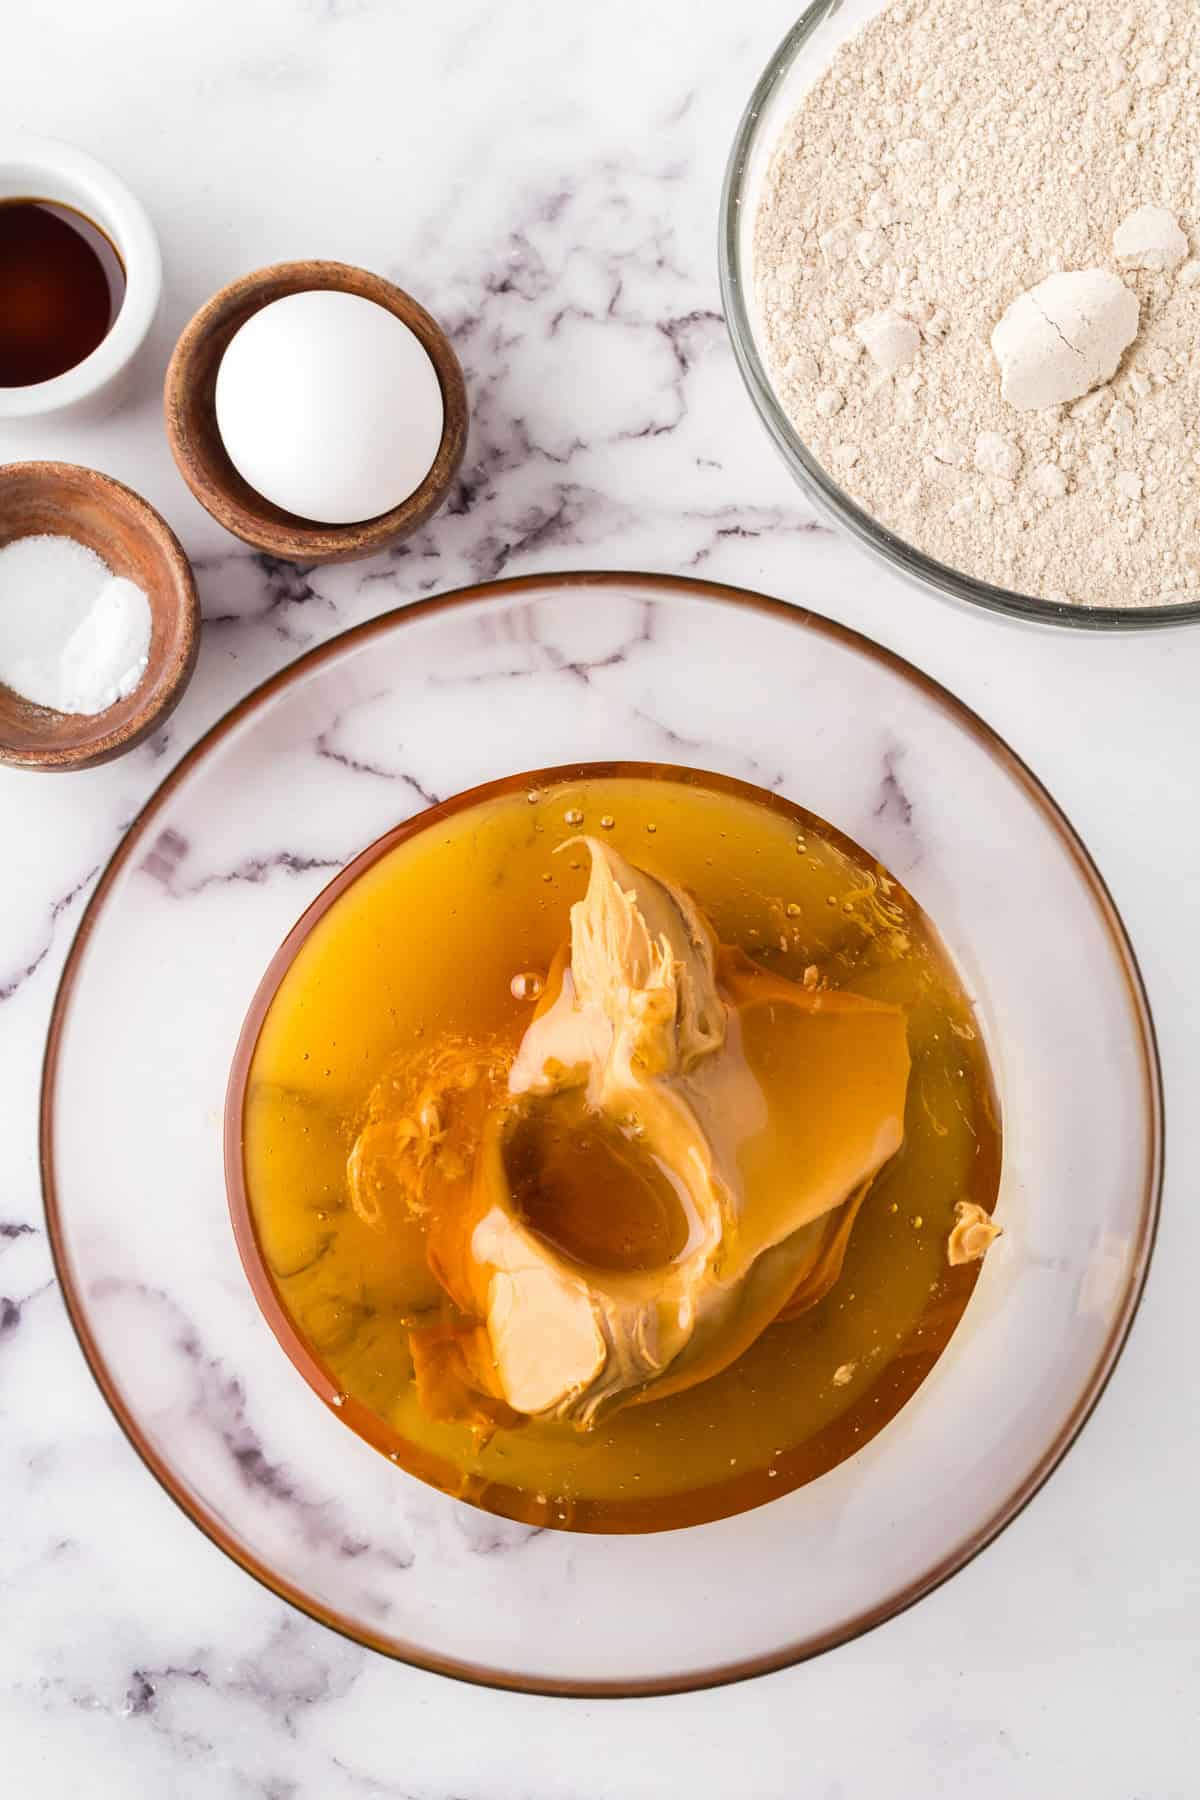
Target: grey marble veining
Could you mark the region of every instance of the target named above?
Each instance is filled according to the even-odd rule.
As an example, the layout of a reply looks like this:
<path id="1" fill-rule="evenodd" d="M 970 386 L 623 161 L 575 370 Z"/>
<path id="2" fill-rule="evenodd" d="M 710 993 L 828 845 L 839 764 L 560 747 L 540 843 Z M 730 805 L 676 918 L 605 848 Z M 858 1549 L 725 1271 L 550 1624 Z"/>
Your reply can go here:
<path id="1" fill-rule="evenodd" d="M 146 0 L 51 0 L 8 21 L 0 93 L 9 123 L 72 138 L 114 163 L 147 200 L 165 241 L 168 293 L 133 406 L 100 428 L 0 428 L 0 458 L 59 455 L 110 470 L 161 506 L 194 557 L 206 621 L 198 676 L 181 710 L 153 741 L 113 768 L 46 781 L 0 770 L 0 1494 L 0 1736 L 6 1777 L 21 1794 L 284 1800 L 637 1800 L 662 1793 L 915 1797 L 939 1785 L 979 1795 L 1174 1800 L 1192 1792 L 1196 1752 L 1199 1454 L 1181 1424 L 1176 1380 L 1200 1350 L 1191 1286 L 1200 1240 L 1190 1175 L 1200 1144 L 1189 1084 L 1195 1057 L 1195 706 L 1200 634 L 1104 641 L 1032 632 L 951 609 L 886 578 L 810 516 L 752 417 L 724 339 L 715 288 L 716 201 L 724 154 L 745 94 L 795 9 L 619 0 L 602 10 L 533 0 L 416 10 L 379 0 L 256 0 L 177 15 Z M 913 1612 L 823 1661 L 740 1689 L 659 1702 L 564 1704 L 459 1687 L 385 1662 L 307 1621 L 230 1565 L 167 1500 L 120 1435 L 86 1370 L 58 1296 L 37 1192 L 36 1113 L 41 1046 L 59 968 L 95 877 L 143 801 L 200 732 L 259 681 L 349 624 L 449 586 L 561 566 L 666 569 L 757 587 L 846 620 L 908 655 L 980 708 L 1051 785 L 1096 853 L 1142 953 L 1167 1060 L 1173 1166 L 1158 1262 L 1131 1346 L 1086 1436 L 1033 1508 L 979 1561 Z M 169 465 L 157 391 L 169 344 L 196 303 L 236 272 L 309 253 L 371 264 L 411 288 L 451 329 L 467 373 L 473 426 L 464 468 L 443 514 L 391 556 L 339 569 L 297 569 L 245 551 L 201 514 Z M 311 892 L 358 844 L 325 820 L 248 860 L 208 864 L 187 843 L 157 842 L 143 876 L 172 894 L 280 881 Z M 214 1420 L 242 1482 L 268 1495 L 291 1478 L 272 1461 L 214 1346 L 178 1318 L 184 1402 Z M 396 744 L 382 757 L 349 714 L 313 740 L 313 769 L 402 789 L 405 809 L 433 797 L 432 777 Z M 901 750 L 880 734 L 872 813 L 888 826 L 899 873 L 920 862 L 922 814 Z M 365 1552 L 333 1513 L 292 1492 L 291 1516 L 371 1581 L 371 1557 L 411 1555 L 405 1539 Z M 536 1557 L 529 1534 L 479 1515 L 448 1555 Z M 687 760 L 687 699 L 658 687 L 635 724 Z M 584 690 L 638 652 L 638 629 L 611 642 L 601 622 L 574 674 Z M 478 686 L 536 674 L 543 648 L 521 642 L 484 645 Z"/>

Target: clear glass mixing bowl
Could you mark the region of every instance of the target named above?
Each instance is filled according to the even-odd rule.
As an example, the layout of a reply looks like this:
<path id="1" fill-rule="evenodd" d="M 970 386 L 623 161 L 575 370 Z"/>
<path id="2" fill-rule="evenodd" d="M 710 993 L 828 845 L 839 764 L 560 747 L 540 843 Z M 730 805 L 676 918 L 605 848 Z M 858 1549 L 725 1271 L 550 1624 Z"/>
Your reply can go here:
<path id="1" fill-rule="evenodd" d="M 632 1694 L 701 1687 L 778 1667 L 851 1638 L 912 1603 L 964 1565 L 1022 1509 L 1075 1439 L 1115 1366 L 1142 1292 L 1158 1215 L 1162 1107 L 1152 1025 L 1131 947 L 1098 874 L 1062 814 L 1017 757 L 954 697 L 892 653 L 808 611 L 711 583 L 633 574 L 545 574 L 441 596 L 371 620 L 302 657 L 242 702 L 185 756 L 137 818 L 95 890 L 68 959 L 50 1028 L 42 1103 L 42 1168 L 51 1240 L 70 1316 L 105 1397 L 147 1466 L 200 1529 L 251 1574 L 313 1617 L 386 1654 L 481 1682 L 558 1694 Z M 330 878 L 384 831 L 479 782 L 533 766 L 684 759 L 704 770 L 762 784 L 830 819 L 893 870 L 933 918 L 973 997 L 995 1074 L 1005 1130 L 998 1241 L 947 1350 L 898 1417 L 834 1471 L 749 1513 L 653 1535 L 589 1536 L 514 1524 L 434 1490 L 361 1440 L 297 1371 L 264 1318 L 241 1266 L 228 1212 L 222 1158 L 222 1095 L 248 1004 L 283 937 Z"/>
<path id="2" fill-rule="evenodd" d="M 754 223 L 765 176 L 780 132 L 842 45 L 864 28 L 891 0 L 812 0 L 774 53 L 753 90 L 737 130 L 727 168 L 721 203 L 719 255 L 723 308 L 737 363 L 758 413 L 795 478 L 817 510 L 841 526 L 892 569 L 934 591 L 997 612 L 1045 623 L 1110 632 L 1200 621 L 1200 603 L 1118 608 L 1056 603 L 989 584 L 928 557 L 871 516 L 837 484 L 800 437 L 776 396 L 768 371 L 754 297 L 752 253 Z"/>

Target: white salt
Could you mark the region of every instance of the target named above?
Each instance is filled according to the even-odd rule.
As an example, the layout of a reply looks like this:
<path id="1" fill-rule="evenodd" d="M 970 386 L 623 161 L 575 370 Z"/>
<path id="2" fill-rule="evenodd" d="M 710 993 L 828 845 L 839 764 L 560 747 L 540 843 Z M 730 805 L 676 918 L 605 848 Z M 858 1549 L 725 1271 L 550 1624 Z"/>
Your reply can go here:
<path id="1" fill-rule="evenodd" d="M 115 575 L 97 554 L 68 536 L 46 534 L 17 539 L 0 550 L 0 681 L 31 702 L 62 712 L 87 715 L 99 714 L 134 690 L 147 668 L 152 620 L 146 594 L 133 582 Z"/>

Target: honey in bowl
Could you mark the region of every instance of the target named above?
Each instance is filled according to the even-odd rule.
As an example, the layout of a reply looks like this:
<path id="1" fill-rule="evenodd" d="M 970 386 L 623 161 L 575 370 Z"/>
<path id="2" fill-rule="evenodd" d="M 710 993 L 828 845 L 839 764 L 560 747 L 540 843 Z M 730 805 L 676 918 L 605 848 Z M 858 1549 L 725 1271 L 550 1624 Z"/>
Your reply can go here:
<path id="1" fill-rule="evenodd" d="M 348 1425 L 413 1473 L 459 1497 L 524 1522 L 595 1531 L 644 1531 L 698 1523 L 755 1506 L 827 1472 L 892 1420 L 942 1353 L 966 1306 L 980 1265 L 947 1258 L 961 1202 L 992 1212 L 1000 1173 L 1000 1128 L 985 1048 L 966 993 L 931 923 L 898 881 L 834 828 L 776 796 L 711 774 L 641 765 L 608 765 L 501 781 L 426 814 L 383 839 L 331 885 L 276 957 L 248 1019 L 231 1086 L 228 1169 L 241 1250 L 260 1302 L 293 1361 Z"/>

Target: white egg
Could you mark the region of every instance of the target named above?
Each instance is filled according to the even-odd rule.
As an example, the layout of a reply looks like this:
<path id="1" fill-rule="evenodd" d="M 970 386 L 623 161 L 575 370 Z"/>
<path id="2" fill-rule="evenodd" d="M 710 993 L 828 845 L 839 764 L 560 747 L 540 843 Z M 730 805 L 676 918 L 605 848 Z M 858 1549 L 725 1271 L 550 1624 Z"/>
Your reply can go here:
<path id="1" fill-rule="evenodd" d="M 430 357 L 414 333 L 387 309 L 361 296 L 316 289 L 287 296 L 260 309 L 234 334 L 218 369 L 215 390 L 216 421 L 227 453 L 242 477 L 265 499 L 299 517 L 331 526 L 372 519 L 400 504 L 420 485 L 434 461 L 443 433 L 444 411 L 440 385 Z"/>

